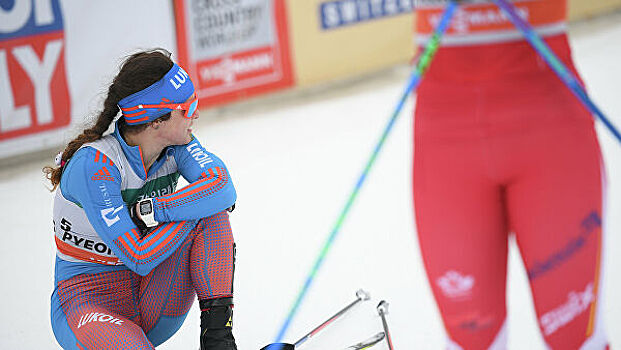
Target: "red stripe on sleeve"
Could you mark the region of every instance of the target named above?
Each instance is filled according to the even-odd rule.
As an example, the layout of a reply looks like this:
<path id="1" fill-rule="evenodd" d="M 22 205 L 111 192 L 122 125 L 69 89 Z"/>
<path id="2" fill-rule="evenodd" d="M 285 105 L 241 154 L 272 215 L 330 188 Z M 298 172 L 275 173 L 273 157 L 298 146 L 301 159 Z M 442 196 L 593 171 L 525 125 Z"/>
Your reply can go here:
<path id="1" fill-rule="evenodd" d="M 224 181 L 222 174 L 218 167 L 218 177 L 214 176 L 204 178 L 194 183 L 183 189 L 180 193 L 176 194 L 172 194 L 168 196 L 163 196 L 158 198 L 157 201 L 162 203 L 166 203 L 188 197 L 203 190 L 207 190 L 218 185 Z"/>
<path id="2" fill-rule="evenodd" d="M 118 239 L 130 254 L 133 259 L 138 260 L 149 258 L 157 253 L 171 241 L 183 226 L 185 221 L 182 222 L 165 224 L 167 225 L 158 233 L 156 237 L 149 237 L 149 243 L 141 247 L 128 232 L 127 232 Z M 152 249 L 147 252 L 141 253 L 151 247 L 164 235 L 167 235 L 166 239 Z"/>

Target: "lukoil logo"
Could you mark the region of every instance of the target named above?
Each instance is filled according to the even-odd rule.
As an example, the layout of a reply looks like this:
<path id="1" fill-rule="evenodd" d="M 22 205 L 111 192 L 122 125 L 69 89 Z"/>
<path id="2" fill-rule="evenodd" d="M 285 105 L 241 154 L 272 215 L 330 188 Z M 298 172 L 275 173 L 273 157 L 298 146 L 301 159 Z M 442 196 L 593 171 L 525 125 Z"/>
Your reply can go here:
<path id="1" fill-rule="evenodd" d="M 190 153 L 194 160 L 199 164 L 202 169 L 205 165 L 210 163 L 213 162 L 213 161 L 206 151 L 203 148 L 199 147 L 198 143 L 194 142 L 187 146 L 186 145 L 186 150 Z"/>
<path id="2" fill-rule="evenodd" d="M 181 87 L 182 84 L 186 82 L 189 78 L 188 72 L 187 74 L 181 67 L 180 67 L 178 71 L 173 78 L 169 79 L 169 81 L 173 87 L 177 90 Z"/>
<path id="3" fill-rule="evenodd" d="M 546 336 L 552 334 L 561 327 L 567 324 L 577 317 L 581 313 L 588 309 L 591 304 L 595 299 L 593 291 L 593 283 L 589 283 L 583 292 L 577 291 L 579 292 L 572 291 L 568 294 L 566 302 L 554 309 L 546 313 L 540 317 L 540 323 Z"/>
<path id="4" fill-rule="evenodd" d="M 470 294 L 473 287 L 475 283 L 475 278 L 471 275 L 463 275 L 458 272 L 453 270 L 449 270 L 442 276 L 436 279 L 436 283 L 446 297 L 453 298 L 465 297 Z"/>
<path id="5" fill-rule="evenodd" d="M 92 322 L 113 323 L 111 324 L 123 325 L 124 321 L 110 315 L 102 313 L 92 312 L 81 316 L 80 320 L 79 320 L 77 328 L 80 328 L 85 325 Z"/>

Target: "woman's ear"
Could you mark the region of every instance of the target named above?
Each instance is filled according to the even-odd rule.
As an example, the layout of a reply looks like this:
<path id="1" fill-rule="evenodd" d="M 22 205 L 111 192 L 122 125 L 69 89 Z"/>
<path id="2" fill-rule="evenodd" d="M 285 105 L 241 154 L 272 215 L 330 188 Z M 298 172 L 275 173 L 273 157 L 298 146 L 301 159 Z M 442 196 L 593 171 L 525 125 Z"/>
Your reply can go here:
<path id="1" fill-rule="evenodd" d="M 153 129 L 159 129 L 160 125 L 161 125 L 162 121 L 158 119 L 158 120 L 153 121 L 150 125 Z"/>

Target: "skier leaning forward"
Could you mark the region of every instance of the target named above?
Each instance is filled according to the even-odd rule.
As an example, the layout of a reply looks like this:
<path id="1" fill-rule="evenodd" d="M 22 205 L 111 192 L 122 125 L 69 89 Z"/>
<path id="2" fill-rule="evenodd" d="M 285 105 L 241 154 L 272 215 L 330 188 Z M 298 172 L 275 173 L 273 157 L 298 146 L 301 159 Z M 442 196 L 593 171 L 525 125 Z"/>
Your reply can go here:
<path id="1" fill-rule="evenodd" d="M 57 341 L 65 349 L 152 349 L 170 338 L 181 326 L 197 293 L 201 310 L 201 326 L 200 343 L 203 350 L 236 350 L 231 328 L 233 300 L 234 242 L 227 212 L 235 203 L 236 193 L 225 165 L 220 159 L 205 150 L 191 132 L 192 123 L 198 117 L 197 98 L 193 84 L 186 72 L 170 59 L 170 54 L 161 49 L 136 53 L 126 59 L 110 87 L 96 124 L 71 141 L 57 161 L 59 166 L 43 168 L 56 191 L 53 214 L 56 246 L 55 287 L 51 302 L 51 322 Z M 121 110 L 122 114 L 110 135 L 102 136 Z M 179 175 L 190 184 L 175 192 Z"/>
<path id="2" fill-rule="evenodd" d="M 604 349 L 607 345 L 601 317 L 602 204 L 603 166 L 592 117 L 523 38 L 497 7 L 489 2 L 478 1 L 461 5 L 418 91 L 415 115 L 413 189 L 417 229 L 425 268 L 448 335 L 450 349 L 505 349 L 507 343 L 506 298 L 505 293 L 509 231 L 513 231 L 528 275 L 540 329 L 547 346 L 553 349 Z M 513 2 L 565 64 L 575 72 L 566 33 L 567 0 L 519 0 Z M 417 8 L 417 37 L 425 43 L 444 8 L 436 3 Z"/>

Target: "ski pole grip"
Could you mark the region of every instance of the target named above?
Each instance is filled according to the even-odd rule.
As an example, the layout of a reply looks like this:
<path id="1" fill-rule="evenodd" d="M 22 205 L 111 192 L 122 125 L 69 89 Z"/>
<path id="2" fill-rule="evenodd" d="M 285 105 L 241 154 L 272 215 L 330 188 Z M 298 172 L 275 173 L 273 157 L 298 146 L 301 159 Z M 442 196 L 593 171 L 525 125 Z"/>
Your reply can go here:
<path id="1" fill-rule="evenodd" d="M 388 309 L 389 303 L 384 300 L 383 300 L 378 304 L 377 309 L 379 314 L 382 315 L 388 314 Z"/>
<path id="2" fill-rule="evenodd" d="M 370 293 L 362 289 L 360 289 L 356 291 L 356 297 L 360 300 L 365 301 L 370 299 Z"/>

